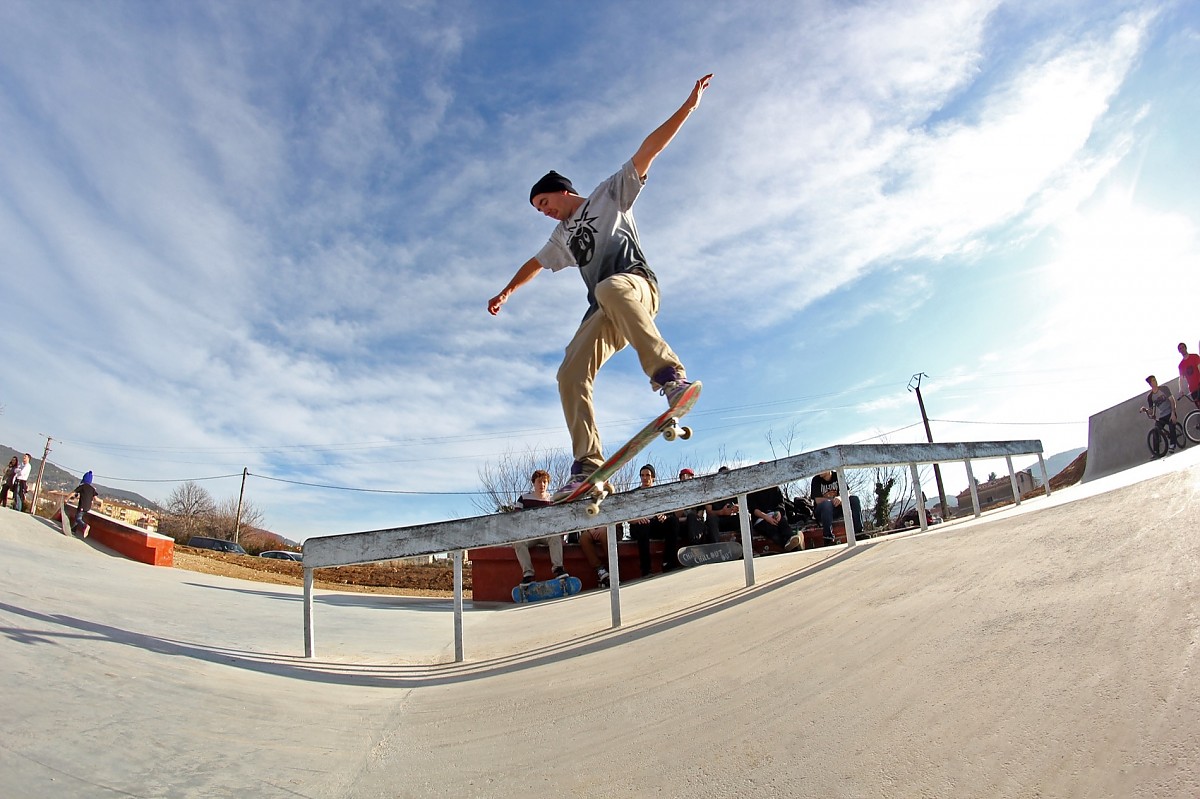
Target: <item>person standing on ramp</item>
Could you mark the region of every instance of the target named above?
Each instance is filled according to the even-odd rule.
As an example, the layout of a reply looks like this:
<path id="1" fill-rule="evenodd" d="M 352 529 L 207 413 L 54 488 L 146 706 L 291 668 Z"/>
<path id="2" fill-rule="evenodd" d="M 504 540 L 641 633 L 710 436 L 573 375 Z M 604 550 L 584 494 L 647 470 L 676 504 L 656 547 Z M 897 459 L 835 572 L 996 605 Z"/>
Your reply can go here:
<path id="1" fill-rule="evenodd" d="M 697 80 L 686 102 L 645 139 L 630 160 L 586 197 L 579 195 L 570 180 L 553 170 L 534 183 L 528 199 L 536 210 L 558 222 L 546 245 L 520 267 L 504 289 L 488 302 L 488 312 L 495 316 L 512 293 L 546 269 L 558 271 L 569 266 L 577 266 L 587 288 L 589 306 L 575 335 L 567 347 L 557 378 L 564 414 L 572 443 L 574 459 L 569 480 L 556 494 L 572 491 L 604 462 L 592 398 L 594 377 L 606 360 L 628 344 L 633 347 L 653 389 L 665 395 L 671 407 L 691 383 L 680 359 L 663 339 L 654 321 L 659 307 L 658 280 L 643 257 L 632 207 L 645 182 L 651 163 L 663 151 L 697 107 L 712 78 L 711 73 Z"/>

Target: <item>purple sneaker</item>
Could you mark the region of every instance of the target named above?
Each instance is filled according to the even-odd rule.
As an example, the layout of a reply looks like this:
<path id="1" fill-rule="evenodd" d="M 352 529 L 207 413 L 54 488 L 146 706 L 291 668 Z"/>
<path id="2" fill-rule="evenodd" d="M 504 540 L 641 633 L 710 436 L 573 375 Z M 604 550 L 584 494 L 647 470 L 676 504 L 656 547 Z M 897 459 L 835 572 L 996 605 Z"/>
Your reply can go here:
<path id="1" fill-rule="evenodd" d="M 683 393 L 694 382 L 688 380 L 681 374 L 681 370 L 671 367 L 665 367 L 654 374 L 652 381 L 653 385 L 657 387 L 659 392 L 667 398 L 669 407 L 674 407 Z"/>
<path id="2" fill-rule="evenodd" d="M 692 385 L 692 381 L 685 379 L 679 379 L 667 383 L 663 385 L 659 392 L 667 398 L 669 407 L 673 407 L 677 405 L 687 388 Z"/>
<path id="3" fill-rule="evenodd" d="M 556 490 L 553 494 L 553 500 L 557 501 L 571 494 L 586 482 L 585 465 L 582 461 L 575 461 L 572 466 L 567 482 Z"/>

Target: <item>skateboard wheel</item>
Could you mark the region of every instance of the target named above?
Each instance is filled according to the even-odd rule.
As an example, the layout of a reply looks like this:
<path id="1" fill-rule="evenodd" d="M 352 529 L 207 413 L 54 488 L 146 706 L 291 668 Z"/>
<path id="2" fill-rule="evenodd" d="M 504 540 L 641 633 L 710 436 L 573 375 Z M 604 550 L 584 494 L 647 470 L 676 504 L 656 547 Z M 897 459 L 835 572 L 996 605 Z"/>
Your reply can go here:
<path id="1" fill-rule="evenodd" d="M 599 514 L 600 508 L 600 503 L 598 501 L 590 503 L 586 507 L 586 515 L 591 516 L 595 516 Z"/>
<path id="2" fill-rule="evenodd" d="M 679 435 L 683 440 L 687 440 L 691 438 L 693 430 L 689 427 L 685 426 L 679 431 Z"/>
<path id="3" fill-rule="evenodd" d="M 663 429 L 662 435 L 665 440 L 669 442 L 675 440 L 678 435 L 677 427 L 671 426 Z"/>

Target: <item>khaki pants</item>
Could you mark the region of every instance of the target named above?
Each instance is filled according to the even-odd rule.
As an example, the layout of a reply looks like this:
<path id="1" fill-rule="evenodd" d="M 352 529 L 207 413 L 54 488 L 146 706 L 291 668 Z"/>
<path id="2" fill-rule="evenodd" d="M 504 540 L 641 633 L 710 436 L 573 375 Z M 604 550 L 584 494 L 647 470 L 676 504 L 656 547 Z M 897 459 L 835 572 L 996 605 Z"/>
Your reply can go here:
<path id="1" fill-rule="evenodd" d="M 516 556 L 524 574 L 534 574 L 534 570 L 529 549 L 530 543 L 546 543 L 549 548 L 549 553 L 552 567 L 563 567 L 563 538 L 560 534 L 532 541 L 518 542 L 513 544 Z"/>
<path id="2" fill-rule="evenodd" d="M 595 295 L 599 309 L 585 320 L 566 349 L 557 377 L 564 414 L 572 443 L 574 458 L 593 469 L 604 462 L 592 399 L 594 379 L 601 366 L 614 354 L 629 344 L 636 351 L 643 371 L 650 379 L 654 390 L 661 388 L 653 383 L 653 376 L 664 367 L 675 367 L 680 377 L 684 377 L 683 365 L 663 339 L 654 321 L 660 303 L 656 286 L 641 275 L 624 273 L 612 276 L 596 286 Z"/>

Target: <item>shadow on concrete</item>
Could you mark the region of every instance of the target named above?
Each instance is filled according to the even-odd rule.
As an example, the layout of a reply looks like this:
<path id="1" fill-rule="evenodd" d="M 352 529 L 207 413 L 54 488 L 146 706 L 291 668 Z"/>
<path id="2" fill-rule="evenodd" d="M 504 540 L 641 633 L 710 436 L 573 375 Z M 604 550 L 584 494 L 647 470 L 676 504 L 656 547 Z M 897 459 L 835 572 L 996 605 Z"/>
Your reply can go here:
<path id="1" fill-rule="evenodd" d="M 324 595 L 314 596 L 314 604 L 336 607 L 363 607 L 375 609 L 396 609 L 422 611 L 445 611 L 453 608 L 452 600 L 440 597 L 425 597 L 405 595 L 365 593 L 340 593 L 332 595 Z M 191 587 L 236 593 L 298 603 L 303 601 L 303 594 L 255 589 L 246 589 L 191 582 L 182 583 Z"/>
<path id="2" fill-rule="evenodd" d="M 40 627 L 0 627 L 0 634 L 24 645 L 52 645 L 63 639 L 113 643 L 171 657 L 184 657 L 274 676 L 343 686 L 409 689 L 462 683 L 504 674 L 517 673 L 549 663 L 615 648 L 744 604 L 797 583 L 871 549 L 871 545 L 862 545 L 842 551 L 771 581 L 708 600 L 627 627 L 608 629 L 525 652 L 469 663 L 406 665 L 355 664 L 306 658 L 302 656 L 217 647 L 139 633 L 64 614 L 44 614 L 0 601 L 0 611 L 29 619 Z M 244 590 L 249 593 L 293 601 L 301 599 L 297 596 L 272 592 Z M 376 607 L 377 595 L 368 595 L 365 600 L 349 599 Z M 388 600 L 413 598 L 383 597 Z"/>

